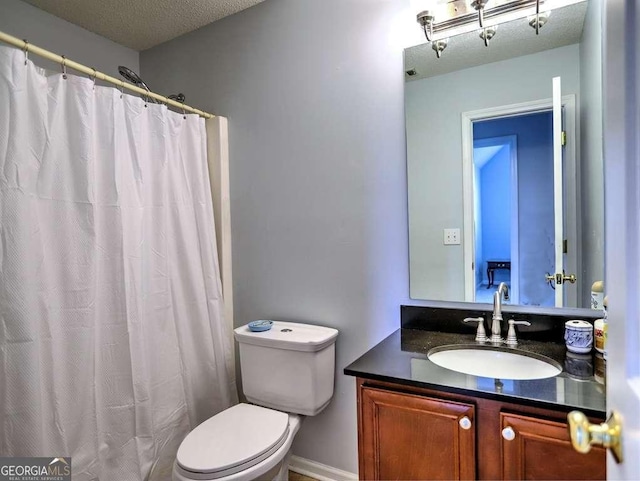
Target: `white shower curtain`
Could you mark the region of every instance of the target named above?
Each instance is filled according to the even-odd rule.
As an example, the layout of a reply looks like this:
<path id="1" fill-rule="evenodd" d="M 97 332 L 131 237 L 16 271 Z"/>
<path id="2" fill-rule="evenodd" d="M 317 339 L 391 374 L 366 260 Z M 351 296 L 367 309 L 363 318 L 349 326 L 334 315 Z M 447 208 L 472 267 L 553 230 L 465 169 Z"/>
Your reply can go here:
<path id="1" fill-rule="evenodd" d="M 179 443 L 194 426 L 236 401 L 231 331 L 222 317 L 222 301 L 207 164 L 204 120 L 195 115 L 183 116 L 110 87 L 94 86 L 91 79 L 45 72 L 25 60 L 23 51 L 0 45 L 0 456 L 72 456 L 73 479 L 113 481 L 170 479 L 171 466 Z"/>

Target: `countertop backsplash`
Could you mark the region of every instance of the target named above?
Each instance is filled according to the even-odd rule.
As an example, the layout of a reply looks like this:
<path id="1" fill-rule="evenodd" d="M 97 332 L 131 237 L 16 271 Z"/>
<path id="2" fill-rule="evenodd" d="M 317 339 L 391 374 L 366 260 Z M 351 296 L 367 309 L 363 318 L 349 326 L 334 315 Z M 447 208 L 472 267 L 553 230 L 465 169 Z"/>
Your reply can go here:
<path id="1" fill-rule="evenodd" d="M 484 317 L 486 331 L 490 332 L 493 309 L 493 305 L 488 304 L 437 301 L 430 301 L 420 306 L 401 305 L 401 328 L 406 329 L 415 329 L 447 333 L 474 334 L 477 327 L 477 323 L 464 323 L 463 320 L 468 317 Z M 575 319 L 584 320 L 593 324 L 596 319 L 602 318 L 603 312 L 588 309 L 566 308 L 540 308 L 542 307 L 502 304 L 502 333 L 506 335 L 509 319 L 530 321 L 531 326 L 518 325 L 518 338 L 546 342 L 552 342 L 564 344 L 564 325 L 566 321 Z"/>

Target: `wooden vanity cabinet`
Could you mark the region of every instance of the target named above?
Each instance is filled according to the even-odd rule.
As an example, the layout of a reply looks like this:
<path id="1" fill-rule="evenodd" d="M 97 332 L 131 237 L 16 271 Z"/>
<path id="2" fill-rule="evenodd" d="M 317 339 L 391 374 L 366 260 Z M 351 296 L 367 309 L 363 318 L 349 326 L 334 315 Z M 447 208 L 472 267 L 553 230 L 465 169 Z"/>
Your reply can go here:
<path id="1" fill-rule="evenodd" d="M 538 480 L 559 479 L 600 480 L 606 479 L 606 450 L 601 447 L 593 447 L 589 454 L 581 454 L 574 450 L 569 437 L 567 423 L 508 413 L 501 413 L 500 417 L 502 430 L 511 428 L 515 436 L 512 440 L 505 439 L 502 435 L 502 479 L 517 480 L 534 479 Z"/>
<path id="2" fill-rule="evenodd" d="M 475 433 L 473 428 L 474 406 L 469 404 L 435 399 L 411 394 L 402 394 L 375 388 L 364 388 L 361 392 L 361 404 L 362 420 L 361 429 L 360 476 L 364 479 L 404 480 L 471 479 L 475 478 Z"/>
<path id="3" fill-rule="evenodd" d="M 375 480 L 505 479 L 511 480 L 540 479 L 606 479 L 606 451 L 595 446 L 589 454 L 578 454 L 571 446 L 564 412 L 550 410 L 384 382 L 358 379 L 358 403 L 359 469 L 360 479 Z"/>

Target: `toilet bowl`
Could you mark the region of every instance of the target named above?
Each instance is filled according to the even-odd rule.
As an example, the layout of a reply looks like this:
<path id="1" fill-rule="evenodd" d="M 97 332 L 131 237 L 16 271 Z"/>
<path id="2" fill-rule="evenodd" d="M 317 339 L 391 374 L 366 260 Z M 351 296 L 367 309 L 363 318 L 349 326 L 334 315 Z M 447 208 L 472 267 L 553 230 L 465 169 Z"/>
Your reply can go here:
<path id="1" fill-rule="evenodd" d="M 246 325 L 234 330 L 238 342 L 244 395 L 252 404 L 243 403 L 233 406 L 205 421 L 188 434 L 179 447 L 173 469 L 173 481 L 214 480 L 221 481 L 237 481 L 264 480 L 285 481 L 288 477 L 288 467 L 292 443 L 304 416 L 318 414 L 327 406 L 333 394 L 335 362 L 335 341 L 338 333 L 335 329 L 298 323 L 274 321 L 272 330 L 254 333 Z"/>
<path id="2" fill-rule="evenodd" d="M 286 480 L 291 445 L 295 436 L 299 429 L 302 419 L 300 415 L 283 413 L 275 410 L 243 403 L 232 407 L 202 423 L 187 436 L 179 448 L 173 470 L 173 481 L 213 480 L 222 481 L 248 481 L 257 479 L 274 480 Z"/>

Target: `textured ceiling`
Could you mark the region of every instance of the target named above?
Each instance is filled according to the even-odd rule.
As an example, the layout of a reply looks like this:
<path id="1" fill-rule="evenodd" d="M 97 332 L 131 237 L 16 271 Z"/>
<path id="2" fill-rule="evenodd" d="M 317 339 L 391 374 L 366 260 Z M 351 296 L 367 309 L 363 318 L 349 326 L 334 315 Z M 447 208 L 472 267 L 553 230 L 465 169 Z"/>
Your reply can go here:
<path id="1" fill-rule="evenodd" d="M 23 0 L 54 15 L 125 46 L 139 51 L 147 49 L 262 2 L 262 0 L 56 0 Z"/>
<path id="2" fill-rule="evenodd" d="M 533 28 L 529 26 L 525 18 L 499 25 L 495 36 L 486 48 L 477 31 L 475 31 L 450 38 L 441 58 L 437 59 L 430 43 L 415 46 L 405 50 L 405 72 L 414 68 L 416 74 L 412 76 L 405 74 L 405 80 L 410 81 L 441 75 L 462 69 L 530 54 L 579 42 L 581 38 L 587 6 L 587 2 L 582 2 L 552 11 L 548 23 L 540 29 L 540 33 L 537 37 Z"/>

